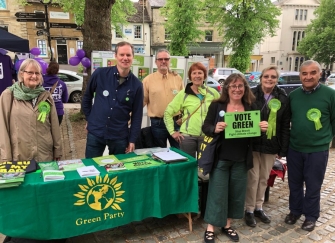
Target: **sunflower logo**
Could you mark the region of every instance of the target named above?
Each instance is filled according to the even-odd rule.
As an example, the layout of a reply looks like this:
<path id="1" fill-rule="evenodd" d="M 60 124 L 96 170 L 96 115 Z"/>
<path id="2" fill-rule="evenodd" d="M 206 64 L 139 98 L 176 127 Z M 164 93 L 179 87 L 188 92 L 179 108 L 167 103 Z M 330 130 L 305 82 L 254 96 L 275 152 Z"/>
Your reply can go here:
<path id="1" fill-rule="evenodd" d="M 102 180 L 102 176 L 96 176 L 95 180 L 87 178 L 87 185 L 78 185 L 81 190 L 77 193 L 73 195 L 80 199 L 73 204 L 77 206 L 81 206 L 87 204 L 91 208 L 95 210 L 100 211 L 106 209 L 110 207 L 116 210 L 122 210 L 119 204 L 125 201 L 125 200 L 119 196 L 123 195 L 125 191 L 120 191 L 122 183 L 123 182 L 117 183 L 117 176 L 112 179 L 110 179 L 107 174 Z"/>

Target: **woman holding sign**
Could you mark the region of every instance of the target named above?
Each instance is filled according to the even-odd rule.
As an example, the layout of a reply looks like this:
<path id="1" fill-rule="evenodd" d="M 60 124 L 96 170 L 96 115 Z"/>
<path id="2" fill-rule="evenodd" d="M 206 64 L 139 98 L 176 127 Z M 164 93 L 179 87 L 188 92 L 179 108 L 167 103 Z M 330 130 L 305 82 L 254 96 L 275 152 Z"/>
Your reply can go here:
<path id="1" fill-rule="evenodd" d="M 248 169 L 252 168 L 252 143 L 250 137 L 232 138 L 228 138 L 225 129 L 234 125 L 225 121 L 225 116 L 229 114 L 236 114 L 240 121 L 240 126 L 249 126 L 251 121 L 244 119 L 249 117 L 250 111 L 255 110 L 253 103 L 255 98 L 243 74 L 233 73 L 225 80 L 221 95 L 219 99 L 211 103 L 202 129 L 205 134 L 212 137 L 220 136 L 216 146 L 214 164 L 210 172 L 206 210 L 204 219 L 208 224 L 204 237 L 205 243 L 213 243 L 215 238 L 214 231 L 214 226 L 221 227 L 222 232 L 233 241 L 239 241 L 239 237 L 235 229 L 231 228 L 231 218 L 243 218 L 244 214 L 244 206 Z M 266 125 L 258 122 L 256 125 L 259 133 L 259 126 L 261 126 L 261 130 L 266 130 Z M 243 131 L 249 129 L 239 129 Z"/>
<path id="2" fill-rule="evenodd" d="M 252 91 L 256 98 L 255 105 L 261 112 L 261 121 L 268 122 L 268 127 L 267 131 L 262 133 L 261 136 L 253 140 L 253 168 L 248 171 L 248 177 L 247 190 L 245 204 L 246 208 L 245 215 L 245 221 L 248 226 L 255 227 L 256 223 L 255 217 L 259 218 L 264 223 L 270 223 L 271 221 L 262 208 L 264 200 L 264 196 L 267 186 L 268 179 L 276 158 L 285 157 L 288 149 L 290 129 L 290 116 L 288 98 L 284 90 L 278 87 L 277 84 L 279 76 L 279 72 L 276 66 L 270 66 L 263 70 L 260 77 L 261 83 L 256 87 L 252 89 Z"/>

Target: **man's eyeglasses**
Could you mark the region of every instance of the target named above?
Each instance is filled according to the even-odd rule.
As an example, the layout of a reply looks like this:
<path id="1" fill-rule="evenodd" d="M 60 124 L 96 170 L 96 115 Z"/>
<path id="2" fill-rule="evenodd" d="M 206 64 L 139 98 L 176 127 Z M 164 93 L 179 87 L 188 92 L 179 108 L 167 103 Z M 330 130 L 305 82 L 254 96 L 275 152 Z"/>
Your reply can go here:
<path id="1" fill-rule="evenodd" d="M 26 71 L 22 71 L 24 72 L 31 76 L 33 76 L 35 74 L 37 76 L 41 75 L 42 74 L 38 72 Z"/>
<path id="2" fill-rule="evenodd" d="M 270 76 L 271 78 L 272 79 L 277 79 L 277 76 L 273 75 L 264 75 L 263 78 L 268 79 Z"/>
<path id="3" fill-rule="evenodd" d="M 163 61 L 163 60 L 167 62 L 168 60 L 169 62 L 170 58 L 158 58 L 155 60 L 159 61 Z"/>
<path id="4" fill-rule="evenodd" d="M 238 90 L 236 89 L 242 90 L 246 87 L 245 86 L 241 84 L 239 85 L 229 85 L 229 87 L 233 90 Z"/>

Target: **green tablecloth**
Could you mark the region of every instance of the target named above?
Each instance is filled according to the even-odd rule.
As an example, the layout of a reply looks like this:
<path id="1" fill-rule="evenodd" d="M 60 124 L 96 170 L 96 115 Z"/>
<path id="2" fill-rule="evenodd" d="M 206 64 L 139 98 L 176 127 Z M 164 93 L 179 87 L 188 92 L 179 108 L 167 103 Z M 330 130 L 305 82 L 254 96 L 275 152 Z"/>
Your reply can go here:
<path id="1" fill-rule="evenodd" d="M 66 238 L 106 229 L 124 225 L 134 221 L 139 221 L 149 217 L 163 217 L 167 215 L 186 212 L 198 212 L 197 164 L 195 159 L 181 152 L 185 156 L 189 157 L 189 161 L 169 164 L 141 169 L 119 171 L 107 174 L 103 167 L 98 167 L 101 173 L 98 177 L 81 178 L 76 171 L 64 172 L 66 179 L 61 181 L 44 182 L 39 173 L 26 174 L 25 182 L 20 187 L 0 189 L 0 233 L 14 237 L 41 239 L 49 239 Z M 135 154 L 117 155 L 119 159 L 135 156 Z M 97 165 L 90 159 L 83 160 L 86 165 Z"/>

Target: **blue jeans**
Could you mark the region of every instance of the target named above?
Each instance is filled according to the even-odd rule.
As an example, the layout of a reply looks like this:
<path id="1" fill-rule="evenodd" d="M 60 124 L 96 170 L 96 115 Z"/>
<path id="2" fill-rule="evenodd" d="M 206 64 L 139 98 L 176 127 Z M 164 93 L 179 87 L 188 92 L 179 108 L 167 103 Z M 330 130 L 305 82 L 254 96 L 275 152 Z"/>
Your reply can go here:
<path id="1" fill-rule="evenodd" d="M 114 154 L 124 154 L 126 149 L 128 145 L 128 139 L 112 140 L 110 140 L 98 137 L 88 132 L 87 137 L 87 141 L 86 145 L 85 158 L 91 158 L 98 157 L 102 156 L 106 146 L 108 146 L 109 154 L 109 155 Z"/>
<path id="2" fill-rule="evenodd" d="M 163 147 L 163 148 L 167 147 L 167 139 L 168 139 L 171 146 L 172 147 L 179 148 L 179 143 L 169 134 L 167 130 L 163 119 L 161 118 L 150 118 L 151 122 L 151 128 L 152 134 L 155 140 L 155 142 L 159 147 Z M 175 130 L 179 130 L 178 129 L 175 123 Z"/>

